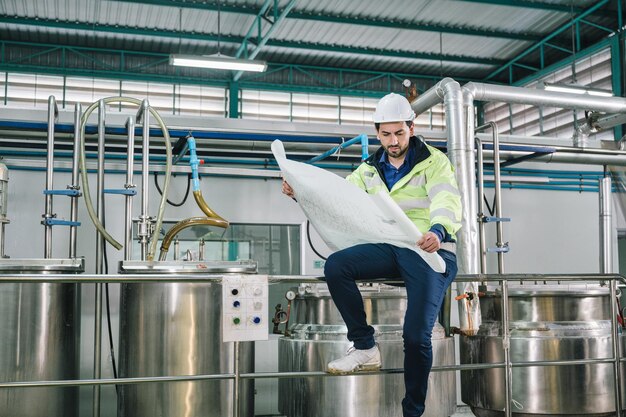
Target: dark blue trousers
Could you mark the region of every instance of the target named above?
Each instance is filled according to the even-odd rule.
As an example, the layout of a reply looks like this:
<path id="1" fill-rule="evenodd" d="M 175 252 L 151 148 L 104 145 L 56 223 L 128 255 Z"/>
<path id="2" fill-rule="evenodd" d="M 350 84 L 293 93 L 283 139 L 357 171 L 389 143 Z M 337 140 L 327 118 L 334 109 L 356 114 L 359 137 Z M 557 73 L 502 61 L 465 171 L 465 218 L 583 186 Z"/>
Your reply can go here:
<path id="1" fill-rule="evenodd" d="M 406 286 L 408 304 L 403 326 L 404 352 L 404 374 L 406 393 L 402 403 L 404 417 L 414 417 L 423 415 L 429 375 L 432 365 L 432 348 L 431 341 L 432 329 L 438 316 L 445 293 L 457 273 L 456 256 L 452 253 L 443 250 L 439 251 L 446 264 L 446 272 L 442 274 L 434 272 L 417 253 L 409 249 L 396 247 L 388 244 L 364 244 L 348 248 L 332 254 L 327 260 L 325 266 L 325 277 L 332 297 L 348 328 L 348 339 L 353 342 L 356 349 L 369 349 L 375 345 L 373 326 L 368 325 L 361 295 L 355 281 L 379 278 L 401 278 Z"/>

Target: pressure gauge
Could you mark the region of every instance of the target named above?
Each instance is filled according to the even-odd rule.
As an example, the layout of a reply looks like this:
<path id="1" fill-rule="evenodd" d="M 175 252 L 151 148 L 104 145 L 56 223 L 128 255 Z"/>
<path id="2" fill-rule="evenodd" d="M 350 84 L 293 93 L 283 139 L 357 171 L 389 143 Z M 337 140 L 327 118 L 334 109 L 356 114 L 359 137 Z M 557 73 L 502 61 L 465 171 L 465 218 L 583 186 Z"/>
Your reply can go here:
<path id="1" fill-rule="evenodd" d="M 403 84 L 404 87 L 407 88 L 411 87 L 411 81 L 409 79 L 405 79 L 402 84 Z"/>
<path id="2" fill-rule="evenodd" d="M 295 299 L 296 297 L 296 293 L 294 291 L 290 290 L 286 292 L 285 297 L 287 300 L 291 301 Z"/>

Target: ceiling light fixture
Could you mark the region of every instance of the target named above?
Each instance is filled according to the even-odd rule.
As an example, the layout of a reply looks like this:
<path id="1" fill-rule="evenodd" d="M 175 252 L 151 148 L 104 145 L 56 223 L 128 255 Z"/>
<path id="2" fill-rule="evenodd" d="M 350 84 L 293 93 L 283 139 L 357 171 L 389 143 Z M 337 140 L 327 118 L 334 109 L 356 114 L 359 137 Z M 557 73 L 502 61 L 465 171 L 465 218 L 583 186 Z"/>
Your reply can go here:
<path id="1" fill-rule="evenodd" d="M 544 88 L 546 91 L 550 91 L 566 93 L 577 94 L 586 94 L 596 96 L 608 97 L 612 97 L 613 93 L 606 90 L 596 89 L 589 87 L 576 84 L 554 84 L 544 83 Z"/>
<path id="2" fill-rule="evenodd" d="M 227 70 L 240 71 L 263 72 L 267 70 L 267 64 L 265 61 L 255 60 L 251 60 L 234 58 L 222 55 L 203 56 L 187 55 L 170 55 L 169 61 L 170 65 L 203 68 Z"/>
<path id="3" fill-rule="evenodd" d="M 221 0 L 217 3 L 217 27 L 218 31 L 217 48 L 217 53 L 213 55 L 197 55 L 171 54 L 169 57 L 169 65 L 178 66 L 238 71 L 263 72 L 267 70 L 267 64 L 265 61 L 244 59 L 236 58 L 221 54 Z M 179 17 L 179 31 L 182 35 L 182 7 Z M 181 49 L 181 42 L 179 39 L 179 53 Z"/>

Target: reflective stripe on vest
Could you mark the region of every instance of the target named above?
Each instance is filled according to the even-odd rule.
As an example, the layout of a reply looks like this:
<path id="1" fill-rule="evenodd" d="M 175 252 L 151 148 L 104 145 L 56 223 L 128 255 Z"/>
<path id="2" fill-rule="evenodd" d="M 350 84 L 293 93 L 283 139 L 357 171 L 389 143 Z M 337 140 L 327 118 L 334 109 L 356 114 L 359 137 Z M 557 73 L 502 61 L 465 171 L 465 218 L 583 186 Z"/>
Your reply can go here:
<path id="1" fill-rule="evenodd" d="M 403 211 L 406 211 L 414 209 L 428 209 L 430 206 L 430 200 L 426 197 L 424 198 L 418 198 L 396 201 L 397 204 L 401 207 Z"/>
<path id="2" fill-rule="evenodd" d="M 456 218 L 455 213 L 451 210 L 444 208 L 440 208 L 430 212 L 430 218 L 431 220 L 438 216 L 445 217 L 449 219 L 453 222 L 457 222 L 458 221 Z"/>
<path id="3" fill-rule="evenodd" d="M 454 195 L 460 196 L 460 193 L 457 188 L 450 184 L 446 183 L 435 184 L 429 191 L 429 197 L 430 195 L 431 199 L 439 193 L 442 192 L 448 192 Z"/>
<path id="4" fill-rule="evenodd" d="M 418 187 L 424 186 L 426 183 L 426 179 L 425 175 L 416 175 L 411 178 L 407 183 L 407 185 Z"/>

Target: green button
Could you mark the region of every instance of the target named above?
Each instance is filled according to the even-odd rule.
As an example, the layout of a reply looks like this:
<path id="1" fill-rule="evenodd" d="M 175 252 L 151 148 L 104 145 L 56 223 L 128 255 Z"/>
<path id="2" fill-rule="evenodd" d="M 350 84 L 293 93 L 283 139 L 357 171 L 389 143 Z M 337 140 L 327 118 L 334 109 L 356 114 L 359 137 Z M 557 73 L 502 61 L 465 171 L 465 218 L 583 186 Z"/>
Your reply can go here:
<path id="1" fill-rule="evenodd" d="M 241 322 L 240 318 L 236 317 L 233 319 L 233 323 L 236 325 L 240 324 L 240 320 Z"/>

